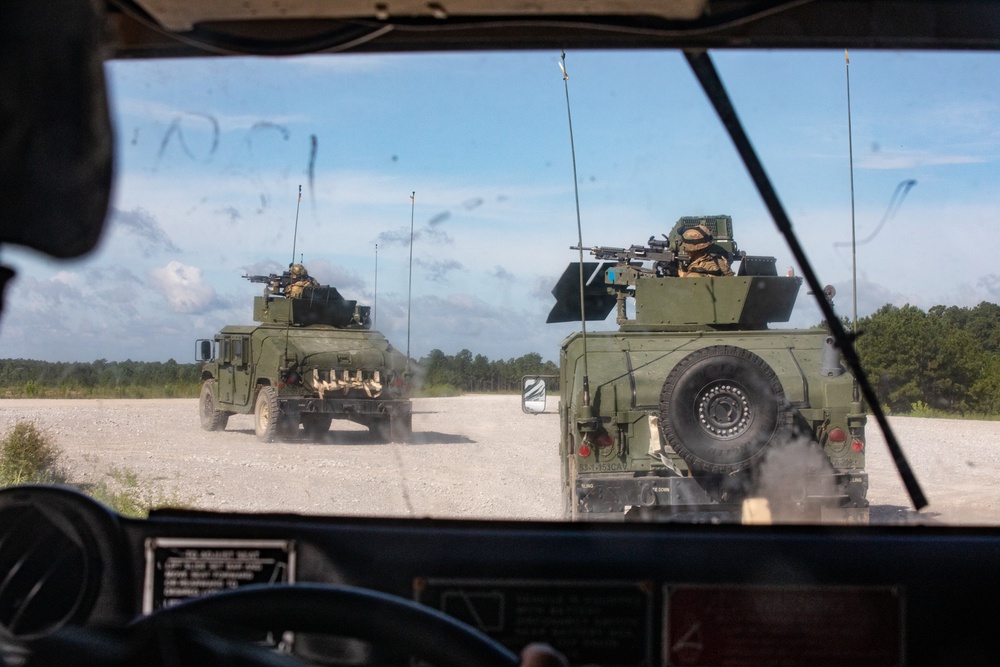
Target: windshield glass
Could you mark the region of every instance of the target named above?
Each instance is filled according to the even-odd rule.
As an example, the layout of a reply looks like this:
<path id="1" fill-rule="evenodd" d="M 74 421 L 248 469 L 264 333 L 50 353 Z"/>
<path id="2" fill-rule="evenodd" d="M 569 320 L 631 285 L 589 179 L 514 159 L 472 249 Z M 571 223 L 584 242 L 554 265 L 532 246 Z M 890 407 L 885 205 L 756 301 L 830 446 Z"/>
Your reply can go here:
<path id="1" fill-rule="evenodd" d="M 377 55 L 112 61 L 106 67 L 116 142 L 113 202 L 102 243 L 89 257 L 67 263 L 5 246 L 4 261 L 17 269 L 2 319 L 3 425 L 32 424 L 56 447 L 60 480 L 107 493 L 134 493 L 142 504 L 228 510 L 464 518 L 837 521 L 843 507 L 846 522 L 988 524 L 1000 521 L 1000 492 L 993 481 L 1000 373 L 998 276 L 992 270 L 1000 145 L 1000 69 L 996 54 L 851 52 L 849 66 L 842 51 L 712 53 L 718 72 L 819 276 L 848 330 L 860 329 L 859 353 L 930 505 L 916 514 L 882 436 L 824 331 L 822 314 L 706 95 L 679 52 L 617 51 Z M 699 251 L 684 232 L 702 225 L 735 276 L 705 274 L 682 280 Z M 521 409 L 525 375 L 545 380 L 546 400 Z M 580 259 L 589 277 L 587 342 L 580 337 Z M 566 290 L 552 294 L 568 266 Z M 549 314 L 562 299 L 565 318 Z"/>

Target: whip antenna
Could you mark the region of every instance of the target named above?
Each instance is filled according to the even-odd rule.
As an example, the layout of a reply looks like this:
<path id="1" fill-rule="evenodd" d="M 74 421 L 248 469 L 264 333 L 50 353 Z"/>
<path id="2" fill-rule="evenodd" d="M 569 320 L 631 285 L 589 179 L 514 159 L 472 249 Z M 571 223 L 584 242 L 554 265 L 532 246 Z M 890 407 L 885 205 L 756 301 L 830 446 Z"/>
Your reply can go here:
<path id="1" fill-rule="evenodd" d="M 376 242 L 375 247 L 375 264 L 374 287 L 373 318 L 372 328 L 377 330 L 377 294 L 378 272 L 378 245 Z"/>
<path id="2" fill-rule="evenodd" d="M 408 288 L 407 325 L 406 371 L 409 372 L 410 360 L 410 330 L 412 290 L 412 267 L 413 255 L 414 223 L 415 191 L 411 192 L 411 223 L 409 253 Z"/>
<path id="3" fill-rule="evenodd" d="M 295 256 L 297 237 L 297 229 L 301 200 L 302 188 L 301 183 L 298 188 L 298 197 L 296 209 L 293 237 L 293 245 L 291 262 L 289 268 L 295 263 Z M 286 324 L 285 348 L 284 355 L 286 366 L 288 362 L 288 341 L 290 329 L 290 322 Z"/>
<path id="4" fill-rule="evenodd" d="M 578 237 L 579 259 L 579 284 L 583 353 L 582 359 L 583 363 L 583 407 L 589 407 L 590 403 L 589 380 L 585 305 L 584 299 L 585 289 L 583 248 L 578 181 L 569 94 L 568 85 L 568 75 L 565 65 L 566 54 L 563 50 L 559 66 L 562 72 L 565 92 L 571 151 Z"/>
<path id="5" fill-rule="evenodd" d="M 301 202 L 302 187 L 300 183 L 298 190 L 298 199 L 296 209 L 295 221 L 293 235 L 293 242 L 292 259 L 291 263 L 294 264 L 295 262 L 295 256 L 297 237 L 297 228 L 299 215 L 299 211 Z"/>

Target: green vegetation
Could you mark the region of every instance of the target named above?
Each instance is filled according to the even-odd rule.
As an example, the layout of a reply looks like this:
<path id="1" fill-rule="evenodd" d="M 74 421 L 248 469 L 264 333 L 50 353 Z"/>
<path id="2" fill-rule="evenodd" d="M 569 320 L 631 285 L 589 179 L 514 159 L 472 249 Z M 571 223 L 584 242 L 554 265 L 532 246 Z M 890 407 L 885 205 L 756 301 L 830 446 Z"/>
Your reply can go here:
<path id="1" fill-rule="evenodd" d="M 455 355 L 446 355 L 440 350 L 434 349 L 426 356 L 421 358 L 418 363 L 423 382 L 420 394 L 424 396 L 452 396 L 467 392 L 520 392 L 521 377 L 528 375 L 559 375 L 558 365 L 550 361 L 543 362 L 540 354 L 530 353 L 516 359 L 491 361 L 483 355 L 474 355 L 465 348 Z"/>
<path id="2" fill-rule="evenodd" d="M 152 485 L 140 479 L 136 472 L 123 468 L 113 468 L 106 473 L 106 478 L 94 484 L 86 486 L 81 490 L 124 516 L 137 517 L 146 517 L 152 507 L 185 507 L 190 504 L 183 501 L 174 494 L 169 494 L 157 485 Z"/>
<path id="3" fill-rule="evenodd" d="M 936 306 L 925 312 L 913 306 L 898 307 L 886 305 L 873 314 L 858 321 L 857 351 L 880 400 L 892 413 L 922 416 L 992 416 L 1000 414 L 1000 306 L 984 302 L 973 308 Z"/>
<path id="4" fill-rule="evenodd" d="M 51 437 L 31 422 L 22 421 L 15 424 L 0 441 L 0 488 L 24 484 L 69 484 L 68 475 L 60 461 L 63 452 L 52 442 Z M 174 496 L 165 493 L 157 486 L 141 481 L 136 473 L 125 469 L 113 468 L 96 484 L 77 487 L 124 516 L 145 517 L 151 508 L 165 505 L 182 506 L 187 505 Z"/>
<path id="5" fill-rule="evenodd" d="M 59 465 L 60 451 L 52 442 L 50 437 L 38 429 L 34 422 L 17 422 L 0 442 L 0 486 L 37 483 L 50 484 L 66 482 L 66 474 Z"/>
<path id="6" fill-rule="evenodd" d="M 197 397 L 201 387 L 200 364 L 180 364 L 172 359 L 165 362 L 139 362 L 133 361 L 115 362 L 102 359 L 89 363 L 50 362 L 20 359 L 0 359 L 0 397 L 9 398 L 186 398 Z"/>
<path id="7" fill-rule="evenodd" d="M 0 364 L 0 398 L 197 398 L 201 387 L 201 364 L 180 364 L 172 359 L 164 362 L 109 361 L 102 359 L 89 363 L 50 362 L 20 359 L 1 359 Z M 422 383 L 421 396 L 452 396 L 467 392 L 518 392 L 521 376 L 537 374 L 558 375 L 558 367 L 551 361 L 543 362 L 540 354 L 530 353 L 516 359 L 491 361 L 483 355 L 474 355 L 467 348 L 454 355 L 446 355 L 436 348 L 416 362 Z"/>

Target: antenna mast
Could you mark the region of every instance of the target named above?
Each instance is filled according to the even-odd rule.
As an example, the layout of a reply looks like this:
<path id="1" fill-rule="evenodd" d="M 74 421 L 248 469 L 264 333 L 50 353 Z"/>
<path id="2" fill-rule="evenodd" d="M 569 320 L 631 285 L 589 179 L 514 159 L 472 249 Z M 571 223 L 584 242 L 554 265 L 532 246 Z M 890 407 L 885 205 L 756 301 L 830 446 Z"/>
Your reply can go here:
<path id="1" fill-rule="evenodd" d="M 586 321 L 584 297 L 585 289 L 583 247 L 578 181 L 570 104 L 568 85 L 568 75 L 565 65 L 566 54 L 563 50 L 559 64 L 563 74 L 571 148 L 578 237 L 579 259 L 579 286 L 583 352 L 582 358 L 583 364 L 583 407 L 587 409 L 590 405 L 589 378 Z"/>
<path id="2" fill-rule="evenodd" d="M 853 149 L 851 115 L 849 61 L 849 52 L 845 48 L 845 64 L 847 95 L 847 109 L 849 144 L 850 186 L 851 202 L 851 231 L 852 263 L 852 283 L 853 311 L 852 332 L 857 336 L 857 273 L 856 250 L 855 203 L 853 165 Z"/>
<path id="3" fill-rule="evenodd" d="M 375 247 L 375 266 L 374 289 L 373 316 L 373 321 L 372 328 L 377 330 L 377 293 L 378 271 L 378 245 L 376 242 Z"/>
<path id="4" fill-rule="evenodd" d="M 298 199 L 296 209 L 295 221 L 293 235 L 293 244 L 291 264 L 295 264 L 295 255 L 297 239 L 297 227 L 299 215 L 299 211 L 301 202 L 302 187 L 300 183 L 298 190 Z"/>
<path id="5" fill-rule="evenodd" d="M 301 201 L 302 186 L 300 184 L 298 188 L 298 197 L 296 209 L 295 221 L 293 235 L 293 241 L 292 258 L 289 267 L 295 263 L 295 255 L 297 239 L 297 229 L 300 205 Z M 284 354 L 285 364 L 288 364 L 288 347 L 290 328 L 290 323 L 286 323 L 285 347 Z"/>
<path id="6" fill-rule="evenodd" d="M 408 288 L 407 323 L 407 328 L 406 371 L 409 372 L 410 360 L 410 330 L 412 290 L 412 267 L 413 255 L 414 223 L 415 190 L 411 194 L 411 223 L 409 253 Z"/>

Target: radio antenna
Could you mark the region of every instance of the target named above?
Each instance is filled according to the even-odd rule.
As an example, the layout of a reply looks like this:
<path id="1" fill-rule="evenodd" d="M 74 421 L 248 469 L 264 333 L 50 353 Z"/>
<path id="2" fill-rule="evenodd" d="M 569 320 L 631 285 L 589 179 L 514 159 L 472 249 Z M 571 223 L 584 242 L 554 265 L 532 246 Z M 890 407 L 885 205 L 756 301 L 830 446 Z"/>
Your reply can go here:
<path id="1" fill-rule="evenodd" d="M 298 197 L 296 209 L 295 220 L 293 235 L 293 245 L 291 262 L 289 268 L 295 264 L 295 257 L 297 237 L 297 229 L 301 200 L 302 188 L 301 183 L 298 188 Z M 285 348 L 284 355 L 285 363 L 287 366 L 288 360 L 288 350 L 290 327 L 290 322 L 286 324 Z"/>
<path id="2" fill-rule="evenodd" d="M 301 183 L 298 188 L 298 199 L 296 208 L 295 221 L 293 235 L 293 241 L 292 258 L 291 263 L 295 264 L 295 256 L 297 237 L 297 229 L 301 200 L 302 188 Z"/>
<path id="3" fill-rule="evenodd" d="M 411 202 L 411 224 L 409 250 L 408 290 L 407 323 L 406 371 L 409 372 L 410 360 L 410 330 L 411 312 L 412 290 L 412 267 L 413 255 L 414 223 L 415 191 L 413 191 L 410 198 Z"/>
<path id="4" fill-rule="evenodd" d="M 378 272 L 378 245 L 376 242 L 375 247 L 374 287 L 373 318 L 372 328 L 377 330 L 377 294 Z"/>
<path id="5" fill-rule="evenodd" d="M 577 171 L 568 85 L 569 77 L 565 66 L 566 54 L 562 50 L 561 59 L 559 66 L 563 75 L 570 140 L 576 210 L 579 256 L 579 276 L 580 310 L 582 333 L 583 355 L 582 354 L 583 368 L 582 386 L 583 392 L 582 400 L 584 408 L 588 408 L 590 404 L 589 377 L 585 304 L 584 300 L 585 288 L 582 232 Z"/>

